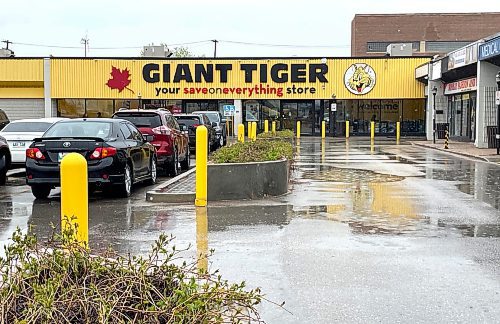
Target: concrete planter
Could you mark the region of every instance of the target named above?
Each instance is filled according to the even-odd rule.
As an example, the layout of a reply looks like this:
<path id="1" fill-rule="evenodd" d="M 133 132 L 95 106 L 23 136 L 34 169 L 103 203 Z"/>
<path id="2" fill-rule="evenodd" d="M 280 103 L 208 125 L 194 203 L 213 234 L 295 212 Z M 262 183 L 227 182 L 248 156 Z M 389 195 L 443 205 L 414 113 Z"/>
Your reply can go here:
<path id="1" fill-rule="evenodd" d="M 208 201 L 227 200 L 254 199 L 258 199 L 267 196 L 278 196 L 284 194 L 288 191 L 289 175 L 289 161 L 285 159 L 284 160 L 252 163 L 234 163 L 212 164 L 208 164 Z"/>

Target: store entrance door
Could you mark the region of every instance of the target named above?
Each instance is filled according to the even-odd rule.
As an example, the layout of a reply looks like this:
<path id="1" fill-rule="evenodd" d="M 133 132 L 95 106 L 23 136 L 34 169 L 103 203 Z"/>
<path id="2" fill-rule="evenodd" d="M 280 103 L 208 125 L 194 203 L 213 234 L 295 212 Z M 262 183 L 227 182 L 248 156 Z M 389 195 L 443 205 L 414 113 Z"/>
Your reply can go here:
<path id="1" fill-rule="evenodd" d="M 281 129 L 289 129 L 295 131 L 296 127 L 297 121 L 301 121 L 301 135 L 313 135 L 315 126 L 314 113 L 314 101 L 281 101 L 281 121 Z"/>

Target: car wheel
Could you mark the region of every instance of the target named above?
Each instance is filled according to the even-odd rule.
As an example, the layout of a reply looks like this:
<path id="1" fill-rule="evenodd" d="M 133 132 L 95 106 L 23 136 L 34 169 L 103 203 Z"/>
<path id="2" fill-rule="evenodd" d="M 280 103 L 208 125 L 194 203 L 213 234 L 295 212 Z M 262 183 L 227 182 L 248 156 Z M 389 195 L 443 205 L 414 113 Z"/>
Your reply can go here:
<path id="1" fill-rule="evenodd" d="M 166 169 L 167 171 L 167 175 L 174 177 L 178 175 L 179 171 L 179 166 L 178 168 L 179 160 L 178 153 L 176 149 L 174 151 L 174 155 L 170 164 L 168 164 Z"/>
<path id="2" fill-rule="evenodd" d="M 133 178 L 133 174 L 128 163 L 125 167 L 124 170 L 124 182 L 121 184 L 118 192 L 120 197 L 126 198 L 130 197 L 132 188 Z"/>
<path id="3" fill-rule="evenodd" d="M 45 199 L 49 196 L 51 191 L 51 187 L 47 185 L 40 184 L 36 184 L 31 186 L 32 193 L 35 197 L 37 199 Z"/>
<path id="4" fill-rule="evenodd" d="M 225 145 L 224 141 L 224 137 L 221 135 L 219 142 L 219 148 L 223 147 Z"/>
<path id="5" fill-rule="evenodd" d="M 184 170 L 188 170 L 190 166 L 190 151 L 189 144 L 186 148 L 186 156 L 184 160 L 180 162 L 181 166 L 181 169 Z"/>
<path id="6" fill-rule="evenodd" d="M 153 185 L 156 183 L 157 179 L 157 164 L 156 159 L 154 156 L 151 160 L 150 165 L 150 178 L 147 182 L 148 184 Z"/>

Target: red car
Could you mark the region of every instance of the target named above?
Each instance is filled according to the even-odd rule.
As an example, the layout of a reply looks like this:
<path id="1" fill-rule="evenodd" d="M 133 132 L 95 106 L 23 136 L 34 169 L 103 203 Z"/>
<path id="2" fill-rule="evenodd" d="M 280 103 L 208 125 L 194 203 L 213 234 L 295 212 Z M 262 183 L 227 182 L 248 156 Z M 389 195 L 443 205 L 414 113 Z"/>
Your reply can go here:
<path id="1" fill-rule="evenodd" d="M 124 119 L 130 121 L 140 130 L 142 134 L 149 135 L 153 135 L 153 141 L 151 142 L 156 149 L 157 153 L 157 160 L 158 166 L 163 167 L 169 176 L 176 176 L 179 172 L 179 165 L 181 170 L 187 170 L 190 166 L 190 152 L 188 136 L 180 127 L 176 120 L 168 110 L 162 109 L 157 110 L 120 110 L 113 115 L 113 118 Z"/>

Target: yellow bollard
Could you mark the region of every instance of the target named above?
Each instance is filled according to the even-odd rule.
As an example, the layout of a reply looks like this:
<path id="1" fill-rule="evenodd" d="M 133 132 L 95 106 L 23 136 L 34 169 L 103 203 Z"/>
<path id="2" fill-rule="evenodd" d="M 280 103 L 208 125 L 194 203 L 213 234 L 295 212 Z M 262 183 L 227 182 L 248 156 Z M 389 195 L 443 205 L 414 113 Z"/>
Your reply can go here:
<path id="1" fill-rule="evenodd" d="M 244 124 L 239 124 L 238 127 L 238 142 L 244 143 L 245 139 L 245 128 Z"/>
<path id="2" fill-rule="evenodd" d="M 322 139 L 325 139 L 326 135 L 326 121 L 323 120 L 322 123 L 322 129 L 321 133 Z"/>
<path id="3" fill-rule="evenodd" d="M 346 132 L 345 134 L 346 138 L 349 138 L 350 133 L 349 135 L 350 130 L 349 127 L 349 122 L 350 121 L 346 120 Z"/>
<path id="4" fill-rule="evenodd" d="M 374 148 L 374 141 L 372 138 L 370 145 L 370 149 L 371 155 L 373 155 L 375 151 Z"/>
<path id="5" fill-rule="evenodd" d="M 370 130 L 371 134 L 370 137 L 372 141 L 374 140 L 375 132 L 375 122 L 373 121 L 371 121 L 371 125 Z"/>
<path id="6" fill-rule="evenodd" d="M 196 128 L 196 193 L 195 206 L 199 207 L 203 207 L 207 206 L 207 172 L 208 144 L 208 134 L 206 126 L 201 125 Z"/>
<path id="7" fill-rule="evenodd" d="M 400 140 L 400 123 L 399 120 L 396 124 L 396 138 L 398 144 Z"/>
<path id="8" fill-rule="evenodd" d="M 269 128 L 268 121 L 267 119 L 265 120 L 264 121 L 264 133 L 268 133 L 269 132 Z"/>
<path id="9" fill-rule="evenodd" d="M 247 128 L 248 128 L 247 132 L 247 136 L 250 141 L 252 137 L 252 129 L 253 123 L 251 122 L 247 122 Z"/>
<path id="10" fill-rule="evenodd" d="M 208 247 L 208 226 L 207 207 L 196 207 L 196 234 L 197 260 L 197 267 L 200 272 L 206 272 L 208 269 L 208 256 L 207 258 L 209 252 Z"/>
<path id="11" fill-rule="evenodd" d="M 276 132 L 276 121 L 272 121 L 272 133 L 275 134 Z"/>
<path id="12" fill-rule="evenodd" d="M 296 131 L 297 133 L 296 135 L 297 139 L 300 139 L 301 133 L 301 122 L 299 121 L 297 121 Z"/>
<path id="13" fill-rule="evenodd" d="M 88 184 L 87 161 L 80 153 L 69 153 L 62 159 L 60 168 L 61 186 L 61 229 L 75 230 L 73 239 L 80 243 L 83 247 L 88 247 Z"/>
<path id="14" fill-rule="evenodd" d="M 252 140 L 255 141 L 257 137 L 256 134 L 257 136 L 257 122 L 252 122 Z"/>

